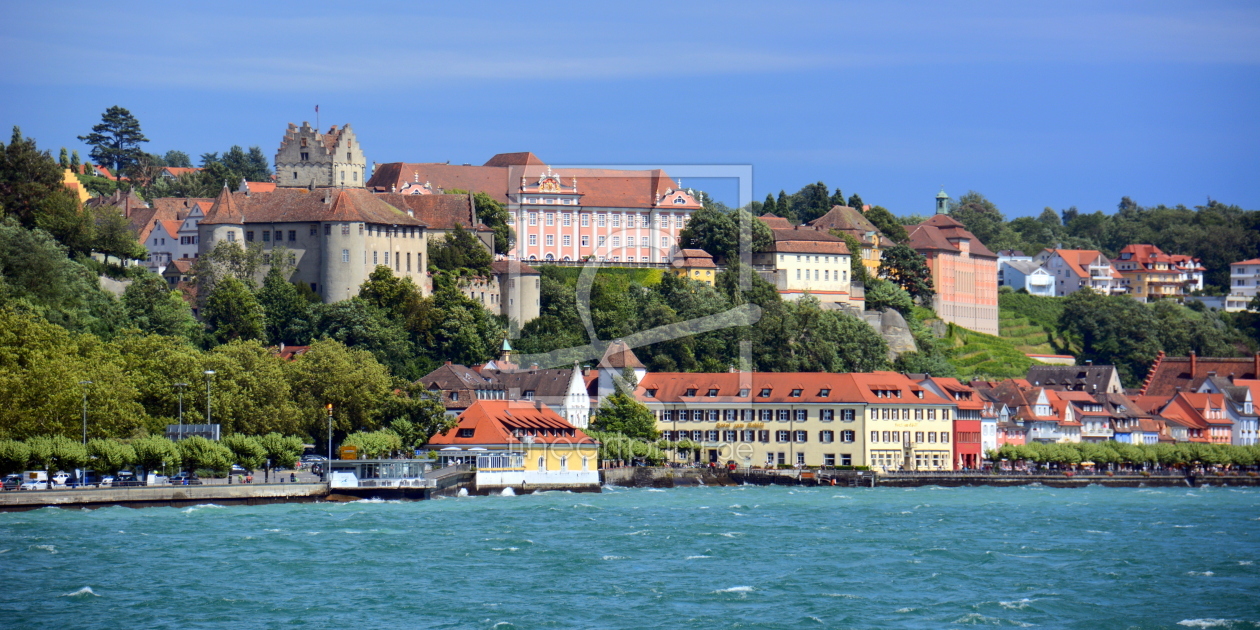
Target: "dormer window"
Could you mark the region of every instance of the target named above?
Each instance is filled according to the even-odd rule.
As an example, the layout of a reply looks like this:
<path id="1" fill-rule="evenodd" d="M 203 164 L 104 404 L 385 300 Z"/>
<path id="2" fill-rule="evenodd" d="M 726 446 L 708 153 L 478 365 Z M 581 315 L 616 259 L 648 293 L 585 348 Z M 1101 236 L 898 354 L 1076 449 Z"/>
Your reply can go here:
<path id="1" fill-rule="evenodd" d="M 529 400 L 530 401 L 534 400 L 535 390 L 528 390 L 524 392 L 524 396 L 525 400 Z"/>
<path id="2" fill-rule="evenodd" d="M 714 388 L 708 390 L 707 395 L 709 397 L 716 397 L 718 394 L 718 389 Z"/>
<path id="3" fill-rule="evenodd" d="M 771 388 L 763 388 L 760 392 L 759 396 L 763 398 L 767 398 L 770 397 L 771 392 Z"/>
<path id="4" fill-rule="evenodd" d="M 802 389 L 793 389 L 791 392 L 791 397 L 800 397 L 802 393 Z"/>
<path id="5" fill-rule="evenodd" d="M 684 395 L 688 397 L 692 397 L 696 396 L 698 390 L 694 388 L 690 388 L 686 390 Z"/>
<path id="6" fill-rule="evenodd" d="M 745 397 L 749 396 L 750 392 L 750 390 L 746 388 L 739 390 L 739 397 Z"/>
<path id="7" fill-rule="evenodd" d="M 686 201 L 683 197 L 679 196 L 674 199 L 673 203 L 676 204 L 684 204 L 687 202 Z"/>
<path id="8" fill-rule="evenodd" d="M 655 398 L 657 393 L 657 389 L 648 389 L 646 390 L 645 391 L 646 395 L 651 398 Z"/>
<path id="9" fill-rule="evenodd" d="M 832 390 L 825 388 L 820 390 L 818 396 L 824 398 L 829 397 L 830 391 Z"/>
<path id="10" fill-rule="evenodd" d="M 470 438 L 474 437 L 475 429 L 471 428 L 461 428 L 458 432 L 458 438 Z"/>

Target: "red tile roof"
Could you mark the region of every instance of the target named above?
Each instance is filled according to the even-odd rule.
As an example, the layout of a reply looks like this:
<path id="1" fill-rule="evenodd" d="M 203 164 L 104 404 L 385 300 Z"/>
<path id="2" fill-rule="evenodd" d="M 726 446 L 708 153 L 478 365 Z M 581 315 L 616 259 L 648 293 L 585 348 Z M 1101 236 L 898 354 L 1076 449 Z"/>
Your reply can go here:
<path id="1" fill-rule="evenodd" d="M 1230 265 L 1260 265 L 1260 258 L 1255 258 L 1233 263 Z"/>
<path id="2" fill-rule="evenodd" d="M 837 205 L 821 217 L 809 222 L 809 226 L 819 230 L 826 231 L 832 229 L 836 229 L 847 232 L 859 237 L 868 232 L 880 233 L 877 227 L 859 211 L 851 207 Z"/>
<path id="3" fill-rule="evenodd" d="M 1142 394 L 1170 397 L 1179 391 L 1186 392 L 1196 391 L 1211 372 L 1223 378 L 1231 376 L 1236 379 L 1253 379 L 1260 378 L 1260 352 L 1251 357 L 1233 358 L 1198 357 L 1166 357 L 1161 350 L 1149 372 L 1141 390 Z"/>
<path id="4" fill-rule="evenodd" d="M 521 188 L 522 180 L 537 180 L 549 167 L 532 153 L 497 154 L 482 166 L 453 165 L 448 163 L 390 163 L 377 165 L 365 186 L 377 192 L 394 192 L 409 183 L 426 182 L 445 190 L 458 189 L 485 193 L 501 203 L 508 203 L 509 197 Z M 640 208 L 657 207 L 659 197 L 680 187 L 661 170 L 634 170 L 567 168 L 555 172 L 567 186 L 576 177 L 582 206 Z M 686 209 L 699 208 L 698 203 L 676 204 L 670 203 L 667 207 Z"/>
<path id="5" fill-rule="evenodd" d="M 850 253 L 844 240 L 824 232 L 808 228 L 801 229 L 794 228 L 782 229 L 772 229 L 774 243 L 770 251 L 782 253 L 801 253 L 839 255 L 849 255 Z"/>
<path id="6" fill-rule="evenodd" d="M 376 197 L 392 206 L 405 211 L 410 210 L 414 217 L 426 224 L 429 229 L 438 230 L 452 230 L 457 224 L 467 229 L 475 227 L 473 202 L 469 195 L 457 194 L 412 195 L 397 193 L 379 193 Z"/>
<path id="7" fill-rule="evenodd" d="M 791 229 L 794 227 L 792 223 L 785 218 L 779 217 L 773 214 L 766 214 L 759 217 L 759 219 L 769 227 L 773 229 Z"/>
<path id="8" fill-rule="evenodd" d="M 766 372 L 684 373 L 649 372 L 635 391 L 637 399 L 646 402 L 783 403 L 846 403 L 895 404 L 953 404 L 903 375 L 891 372 L 855 373 L 772 373 Z M 710 389 L 718 389 L 716 397 L 707 396 Z M 770 389 L 768 397 L 760 395 L 764 389 Z M 695 390 L 695 396 L 686 396 L 688 390 Z M 647 390 L 654 390 L 655 396 L 647 396 Z M 799 396 L 791 396 L 795 390 L 800 390 Z M 890 397 L 879 392 L 894 392 Z M 741 390 L 747 390 L 742 397 Z"/>
<path id="9" fill-rule="evenodd" d="M 425 226 L 426 222 L 412 216 L 363 189 L 318 189 L 311 191 L 305 188 L 280 188 L 268 193 L 233 193 L 224 188 L 201 223 L 207 225 L 230 223 L 275 223 L 321 221 L 359 221 L 367 223 L 395 225 Z M 417 199 L 426 199 L 430 197 L 413 197 Z M 466 200 L 465 196 L 455 196 Z"/>
<path id="10" fill-rule="evenodd" d="M 674 254 L 671 263 L 674 267 L 701 268 L 716 268 L 713 258 L 709 253 L 701 249 L 682 249 Z"/>
<path id="11" fill-rule="evenodd" d="M 959 253 L 961 248 L 950 240 L 968 239 L 969 255 L 976 257 L 997 258 L 996 254 L 991 251 L 973 234 L 965 229 L 962 223 L 945 214 L 936 214 L 920 224 L 906 227 L 910 237 L 908 243 L 914 250 L 932 250 Z"/>
<path id="12" fill-rule="evenodd" d="M 600 368 L 614 368 L 618 369 L 629 368 L 645 368 L 645 367 L 625 342 L 619 339 L 614 341 L 607 347 L 605 352 L 598 365 Z"/>
<path id="13" fill-rule="evenodd" d="M 534 443 L 557 444 L 596 444 L 595 440 L 570 424 L 544 404 L 521 401 L 497 400 L 479 400 L 459 415 L 458 425 L 444 434 L 438 433 L 429 439 L 428 444 L 436 446 L 453 445 L 511 445 L 524 444 L 522 437 L 531 436 Z M 472 437 L 460 437 L 461 430 L 473 430 Z"/>

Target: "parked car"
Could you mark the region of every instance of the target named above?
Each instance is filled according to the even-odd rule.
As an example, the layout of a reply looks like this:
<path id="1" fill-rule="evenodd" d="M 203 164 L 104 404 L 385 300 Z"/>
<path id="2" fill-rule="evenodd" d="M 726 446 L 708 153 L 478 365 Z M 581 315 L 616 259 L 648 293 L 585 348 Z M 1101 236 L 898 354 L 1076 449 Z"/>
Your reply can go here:
<path id="1" fill-rule="evenodd" d="M 133 472 L 127 471 L 122 471 L 115 477 L 112 483 L 112 487 L 126 487 L 143 486 L 147 484 L 141 479 L 137 478 Z"/>
<path id="2" fill-rule="evenodd" d="M 0 484 L 4 490 L 8 491 L 12 490 L 16 490 L 20 488 L 22 484 L 22 476 L 19 474 L 10 474 L 5 476 Z"/>
<path id="3" fill-rule="evenodd" d="M 315 455 L 311 454 L 302 456 L 301 461 L 307 463 L 315 463 L 328 461 L 326 457 L 319 455 Z"/>
<path id="4" fill-rule="evenodd" d="M 42 490 L 48 488 L 48 476 L 46 471 L 25 471 L 22 475 L 23 481 L 19 489 L 24 490 Z"/>
<path id="5" fill-rule="evenodd" d="M 229 474 L 236 475 L 248 474 L 248 471 L 239 465 L 233 463 Z"/>
<path id="6" fill-rule="evenodd" d="M 202 482 L 195 473 L 190 473 L 185 471 L 172 476 L 169 479 L 169 483 L 173 485 L 202 485 Z"/>
<path id="7" fill-rule="evenodd" d="M 115 478 L 112 476 L 104 476 L 99 480 L 98 485 L 100 487 L 111 487 L 113 484 Z"/>
<path id="8" fill-rule="evenodd" d="M 59 487 L 63 488 L 67 486 L 67 484 L 71 477 L 69 474 L 63 471 L 59 471 L 53 475 L 50 480 L 53 487 Z"/>

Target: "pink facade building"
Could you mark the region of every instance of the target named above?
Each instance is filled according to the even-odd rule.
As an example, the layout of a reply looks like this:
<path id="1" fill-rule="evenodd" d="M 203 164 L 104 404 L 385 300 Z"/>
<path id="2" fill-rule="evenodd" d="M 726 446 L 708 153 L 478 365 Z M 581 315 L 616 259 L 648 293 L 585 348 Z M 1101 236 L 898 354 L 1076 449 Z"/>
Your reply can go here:
<path id="1" fill-rule="evenodd" d="M 999 335 L 997 281 L 998 257 L 958 221 L 948 215 L 948 198 L 943 191 L 938 195 L 936 214 L 920 224 L 907 227 L 909 246 L 925 256 L 936 293 L 933 299 L 933 308 L 941 319 L 978 332 L 994 335 Z"/>
<path id="2" fill-rule="evenodd" d="M 377 166 L 367 187 L 382 192 L 410 190 L 423 194 L 430 191 L 458 189 L 485 193 L 505 205 L 518 240 L 508 258 L 531 261 L 576 261 L 590 258 L 625 263 L 668 263 L 691 213 L 701 207 L 694 192 L 683 188 L 661 170 L 627 170 L 576 168 L 553 169 L 531 153 L 498 154 L 482 166 L 439 164 L 390 163 Z"/>

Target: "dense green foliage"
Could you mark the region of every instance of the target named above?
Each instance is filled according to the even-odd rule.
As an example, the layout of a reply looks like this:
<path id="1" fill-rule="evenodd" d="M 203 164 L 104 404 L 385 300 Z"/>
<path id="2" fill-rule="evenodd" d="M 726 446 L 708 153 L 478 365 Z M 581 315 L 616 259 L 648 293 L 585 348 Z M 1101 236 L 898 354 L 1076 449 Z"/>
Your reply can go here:
<path id="1" fill-rule="evenodd" d="M 784 302 L 772 285 L 750 271 L 748 290 L 739 289 L 740 265 L 734 262 L 716 276 L 715 286 L 664 273 L 657 284 L 644 285 L 629 274 L 597 274 L 591 286 L 588 303 L 595 337 L 605 341 L 723 313 L 750 302 L 760 308 L 761 318 L 751 326 L 734 326 L 662 341 L 633 349 L 641 361 L 652 371 L 724 371 L 734 366 L 762 371 L 866 371 L 886 368 L 887 344 L 865 321 L 839 311 L 823 309 L 815 298 Z M 534 353 L 581 346 L 591 342 L 577 312 L 578 294 L 570 270 L 541 265 L 541 316 L 522 327 L 520 338 L 514 345 L 521 352 Z M 743 365 L 740 351 L 742 341 L 751 349 L 751 365 Z"/>
<path id="2" fill-rule="evenodd" d="M 739 259 L 743 229 L 748 231 L 747 245 L 749 253 L 766 251 L 773 243 L 773 238 L 770 228 L 747 211 L 742 210 L 726 211 L 712 207 L 704 207 L 694 213 L 679 236 L 679 240 L 683 248 L 700 248 L 717 258 Z"/>
<path id="3" fill-rule="evenodd" d="M 506 254 L 514 247 L 516 240 L 516 235 L 509 225 L 509 214 L 504 206 L 484 192 L 479 191 L 474 194 L 474 206 L 478 221 L 494 231 L 494 254 Z M 456 189 L 447 189 L 445 194 L 468 194 L 466 190 Z"/>
<path id="4" fill-rule="evenodd" d="M 1196 311 L 1167 300 L 1144 304 L 1125 296 L 1104 296 L 1085 288 L 1063 299 L 1063 309 L 1056 329 L 1080 349 L 1079 359 L 1092 361 L 1096 364 L 1115 365 L 1124 384 L 1129 387 L 1137 386 L 1160 351 L 1172 356 L 1186 356 L 1192 351 L 1201 356 L 1223 357 L 1244 355 L 1250 353 L 1249 340 L 1214 311 Z"/>
<path id="5" fill-rule="evenodd" d="M 491 252 L 486 249 L 473 232 L 457 224 L 453 230 L 447 233 L 441 242 L 430 242 L 429 265 L 439 270 L 463 275 L 490 276 L 493 259 Z"/>
<path id="6" fill-rule="evenodd" d="M 985 456 L 992 461 L 1003 460 L 1032 463 L 1036 465 L 1055 464 L 1062 466 L 1073 466 L 1088 462 L 1096 464 L 1101 470 L 1113 470 L 1122 467 L 1145 467 L 1156 465 L 1167 467 L 1185 467 L 1199 465 L 1228 467 L 1237 466 L 1253 466 L 1260 463 L 1260 447 L 1197 443 L 1130 444 L 1108 441 L 1099 443 L 1031 443 L 1024 445 L 1005 445 L 996 451 L 989 450 Z"/>
<path id="7" fill-rule="evenodd" d="M 883 251 L 879 268 L 879 275 L 895 284 L 921 304 L 929 304 L 935 294 L 931 272 L 923 255 L 905 244 L 898 244 Z"/>

